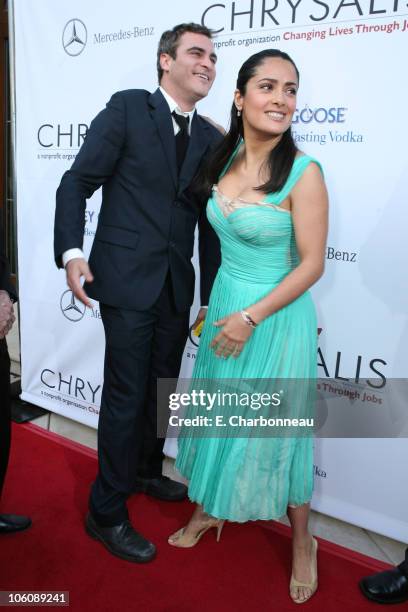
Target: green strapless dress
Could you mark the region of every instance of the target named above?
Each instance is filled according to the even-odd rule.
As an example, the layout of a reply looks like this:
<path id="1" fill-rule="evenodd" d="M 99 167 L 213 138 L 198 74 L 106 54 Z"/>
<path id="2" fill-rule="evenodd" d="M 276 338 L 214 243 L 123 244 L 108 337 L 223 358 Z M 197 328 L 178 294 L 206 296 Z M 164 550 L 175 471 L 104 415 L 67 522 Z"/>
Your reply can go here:
<path id="1" fill-rule="evenodd" d="M 215 356 L 209 344 L 219 331 L 212 323 L 257 301 L 269 293 L 298 263 L 298 259 L 291 213 L 279 207 L 311 162 L 319 163 L 307 155 L 296 158 L 287 181 L 281 191 L 267 195 L 261 203 L 239 205 L 226 214 L 230 201 L 215 188 L 207 206 L 207 217 L 221 240 L 222 262 L 213 286 L 192 379 L 317 379 L 317 324 L 315 310 L 311 295 L 307 292 L 262 322 L 254 331 L 238 358 L 223 359 Z M 189 480 L 188 498 L 202 505 L 206 512 L 217 518 L 241 522 L 260 519 L 267 520 L 279 518 L 286 513 L 288 505 L 298 506 L 310 501 L 313 488 L 313 437 L 263 437 L 209 436 L 199 437 L 184 432 L 178 439 L 179 449 L 175 465 L 179 472 Z M 236 151 L 223 172 L 227 171 Z"/>

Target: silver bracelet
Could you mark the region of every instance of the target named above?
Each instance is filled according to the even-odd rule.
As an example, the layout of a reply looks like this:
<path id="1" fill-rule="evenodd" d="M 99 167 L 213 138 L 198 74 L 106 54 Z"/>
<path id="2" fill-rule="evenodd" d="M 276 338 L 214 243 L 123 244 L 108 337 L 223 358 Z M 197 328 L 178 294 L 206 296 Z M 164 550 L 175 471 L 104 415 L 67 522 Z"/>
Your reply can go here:
<path id="1" fill-rule="evenodd" d="M 243 319 L 247 325 L 253 328 L 255 328 L 257 325 L 248 312 L 244 310 L 241 310 L 240 313 Z"/>

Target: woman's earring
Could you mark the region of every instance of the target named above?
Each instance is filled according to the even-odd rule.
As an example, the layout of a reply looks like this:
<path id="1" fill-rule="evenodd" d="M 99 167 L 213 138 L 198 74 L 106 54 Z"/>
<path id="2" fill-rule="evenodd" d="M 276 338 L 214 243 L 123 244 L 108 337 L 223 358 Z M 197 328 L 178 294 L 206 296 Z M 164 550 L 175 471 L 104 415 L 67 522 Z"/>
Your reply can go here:
<path id="1" fill-rule="evenodd" d="M 241 115 L 241 110 L 237 108 L 237 117 L 240 117 Z"/>

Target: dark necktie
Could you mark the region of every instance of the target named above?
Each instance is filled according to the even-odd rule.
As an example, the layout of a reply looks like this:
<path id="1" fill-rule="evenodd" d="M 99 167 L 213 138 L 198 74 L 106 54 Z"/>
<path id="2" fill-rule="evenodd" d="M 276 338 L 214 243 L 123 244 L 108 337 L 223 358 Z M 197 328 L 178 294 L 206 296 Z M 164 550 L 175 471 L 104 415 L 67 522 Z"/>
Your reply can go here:
<path id="1" fill-rule="evenodd" d="M 184 160 L 188 146 L 189 140 L 188 125 L 189 127 L 189 116 L 186 117 L 177 113 L 175 110 L 172 114 L 179 127 L 179 132 L 175 135 L 176 149 L 178 171 L 179 173 Z"/>

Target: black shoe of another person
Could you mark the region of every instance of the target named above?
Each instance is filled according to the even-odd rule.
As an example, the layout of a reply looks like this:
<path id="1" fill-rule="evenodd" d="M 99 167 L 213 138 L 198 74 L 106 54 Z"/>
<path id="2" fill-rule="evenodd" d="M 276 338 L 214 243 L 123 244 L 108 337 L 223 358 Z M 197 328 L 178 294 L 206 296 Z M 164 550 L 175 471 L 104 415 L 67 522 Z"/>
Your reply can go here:
<path id="1" fill-rule="evenodd" d="M 154 478 L 146 478 L 138 477 L 135 482 L 134 492 L 141 492 L 164 501 L 180 501 L 186 499 L 187 495 L 187 489 L 186 485 L 172 480 L 165 476 Z"/>
<path id="2" fill-rule="evenodd" d="M 396 604 L 408 601 L 408 578 L 403 571 L 397 567 L 393 569 L 384 571 L 362 579 L 359 584 L 361 591 L 368 599 L 381 604 Z"/>
<path id="3" fill-rule="evenodd" d="M 30 527 L 32 523 L 29 517 L 7 514 L 0 514 L 0 534 L 14 533 L 15 532 L 22 531 Z"/>
<path id="4" fill-rule="evenodd" d="M 137 563 L 146 563 L 154 559 L 156 555 L 156 546 L 134 530 L 129 520 L 127 520 L 118 525 L 111 527 L 103 527 L 98 525 L 90 514 L 88 513 L 85 524 L 86 532 L 93 538 L 100 541 L 110 553 L 124 560 Z"/>

